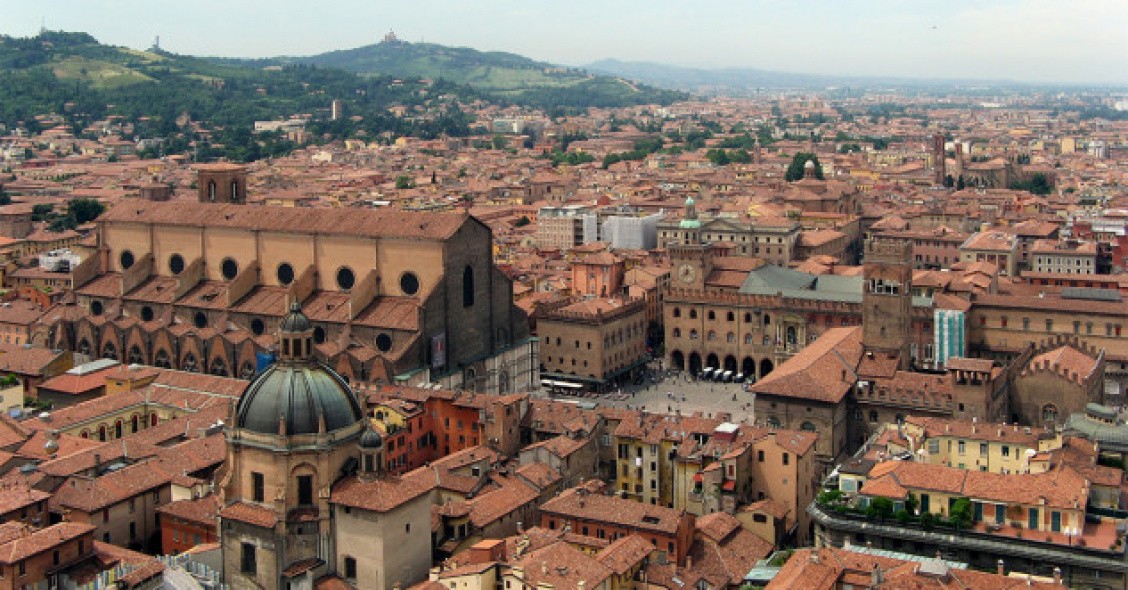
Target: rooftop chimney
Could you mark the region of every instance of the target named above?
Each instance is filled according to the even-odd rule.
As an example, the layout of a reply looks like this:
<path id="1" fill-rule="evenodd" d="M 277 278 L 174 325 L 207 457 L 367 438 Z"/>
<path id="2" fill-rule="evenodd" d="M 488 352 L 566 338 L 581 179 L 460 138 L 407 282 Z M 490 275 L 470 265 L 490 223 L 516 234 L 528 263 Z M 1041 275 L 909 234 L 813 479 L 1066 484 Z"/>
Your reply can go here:
<path id="1" fill-rule="evenodd" d="M 1062 571 L 1060 567 L 1054 567 L 1053 574 L 1054 584 L 1058 585 L 1062 585 Z"/>
<path id="2" fill-rule="evenodd" d="M 997 562 L 997 574 L 1001 576 L 1005 575 L 1005 571 L 1004 562 L 1002 559 L 998 559 Z"/>

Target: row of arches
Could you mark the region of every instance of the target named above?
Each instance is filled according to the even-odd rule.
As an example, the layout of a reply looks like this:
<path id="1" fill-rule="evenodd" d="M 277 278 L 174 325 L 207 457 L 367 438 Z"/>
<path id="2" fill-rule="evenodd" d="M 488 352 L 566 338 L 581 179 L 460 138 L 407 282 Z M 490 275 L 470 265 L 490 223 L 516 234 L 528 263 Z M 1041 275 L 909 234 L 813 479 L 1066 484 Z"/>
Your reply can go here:
<path id="1" fill-rule="evenodd" d="M 148 365 L 163 368 L 228 377 L 252 379 L 257 371 L 260 358 L 270 353 L 260 342 L 248 337 L 232 339 L 223 334 L 206 338 L 188 334 L 177 335 L 166 329 L 150 332 L 145 331 L 136 326 L 128 329 L 117 329 L 113 323 L 97 326 L 88 321 L 79 321 L 72 325 L 61 323 L 53 327 L 45 342 L 54 347 L 71 350 L 91 358 L 109 358 L 127 364 Z M 363 358 L 348 351 L 342 351 L 332 357 L 320 359 L 347 379 L 367 382 L 378 374 L 383 378 L 389 372 L 380 357 Z M 377 337 L 377 346 L 381 351 L 391 348 L 391 342 L 382 343 Z"/>
<path id="2" fill-rule="evenodd" d="M 758 380 L 770 373 L 774 368 L 774 362 L 768 358 L 757 360 L 751 357 L 744 357 L 739 363 L 736 357 L 732 355 L 725 355 L 722 360 L 716 353 L 709 353 L 704 356 L 697 352 L 692 352 L 688 356 L 679 350 L 672 350 L 670 358 L 673 369 L 680 371 L 687 371 L 695 376 L 707 367 L 744 374 L 747 378 L 754 377 Z"/>
<path id="3" fill-rule="evenodd" d="M 142 428 L 149 428 L 157 426 L 159 422 L 159 416 L 155 413 L 150 414 L 147 419 L 139 414 L 134 413 L 127 420 L 120 417 L 110 423 L 103 423 L 92 429 L 85 428 L 80 431 L 79 437 L 85 439 L 95 439 L 102 442 L 119 439 L 128 434 L 138 433 Z"/>
<path id="4" fill-rule="evenodd" d="M 252 378 L 256 370 L 256 350 L 252 351 L 242 359 L 236 358 L 233 366 L 238 368 L 238 372 L 234 374 L 223 356 L 217 355 L 202 362 L 192 350 L 184 351 L 178 358 L 165 348 L 159 348 L 150 355 L 137 344 L 130 345 L 124 355 L 120 354 L 114 341 L 103 342 L 101 349 L 96 350 L 87 338 L 81 338 L 75 347 L 75 351 L 86 356 L 117 360 L 127 364 L 149 365 L 167 369 L 174 369 L 190 372 L 205 373 L 218 376 L 229 377 L 235 376 L 246 379 Z"/>

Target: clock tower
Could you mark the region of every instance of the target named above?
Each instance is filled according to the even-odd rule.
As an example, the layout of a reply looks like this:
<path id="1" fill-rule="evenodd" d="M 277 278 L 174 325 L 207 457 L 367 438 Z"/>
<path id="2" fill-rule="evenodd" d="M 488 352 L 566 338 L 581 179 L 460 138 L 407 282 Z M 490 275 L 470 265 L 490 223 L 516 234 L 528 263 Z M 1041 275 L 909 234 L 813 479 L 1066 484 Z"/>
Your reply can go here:
<path id="1" fill-rule="evenodd" d="M 696 214 L 694 198 L 688 197 L 685 203 L 685 216 L 678 226 L 684 239 L 682 243 L 668 246 L 672 264 L 671 286 L 682 289 L 704 290 L 706 280 L 712 269 L 712 249 L 710 244 L 704 243 L 700 240 L 701 223 Z"/>

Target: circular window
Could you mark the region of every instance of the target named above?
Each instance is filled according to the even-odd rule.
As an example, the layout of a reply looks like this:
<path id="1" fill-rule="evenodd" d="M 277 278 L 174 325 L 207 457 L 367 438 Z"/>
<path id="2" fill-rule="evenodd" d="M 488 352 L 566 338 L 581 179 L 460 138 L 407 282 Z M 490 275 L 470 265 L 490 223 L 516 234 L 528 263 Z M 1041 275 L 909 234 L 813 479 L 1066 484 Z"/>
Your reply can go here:
<path id="1" fill-rule="evenodd" d="M 403 273 L 400 278 L 400 286 L 403 293 L 407 295 L 414 295 L 418 292 L 419 286 L 418 277 L 411 271 Z"/>
<path id="2" fill-rule="evenodd" d="M 285 285 L 289 285 L 294 279 L 294 268 L 288 263 L 285 262 L 278 265 L 276 273 L 277 278 L 280 284 Z"/>
<path id="3" fill-rule="evenodd" d="M 226 258 L 221 262 L 221 272 L 223 277 L 227 280 L 233 280 L 238 274 L 238 264 L 234 259 Z"/>
<path id="4" fill-rule="evenodd" d="M 314 342 L 318 344 L 324 343 L 326 338 L 326 333 L 323 327 L 319 326 L 314 328 L 313 335 Z"/>
<path id="5" fill-rule="evenodd" d="M 120 265 L 124 271 L 130 268 L 134 265 L 135 261 L 133 253 L 129 250 L 123 250 L 120 255 L 119 259 Z"/>
<path id="6" fill-rule="evenodd" d="M 185 269 L 185 262 L 183 257 L 178 254 L 173 254 L 169 260 L 169 270 L 174 276 L 179 274 Z"/>
<path id="7" fill-rule="evenodd" d="M 355 284 L 355 276 L 352 270 L 347 267 L 342 267 L 337 271 L 336 280 L 338 287 L 342 290 L 350 290 Z"/>
<path id="8" fill-rule="evenodd" d="M 194 317 L 194 323 L 196 327 L 201 329 L 207 327 L 208 323 L 207 317 L 205 313 L 201 311 L 197 311 Z"/>
<path id="9" fill-rule="evenodd" d="M 142 307 L 140 315 L 142 320 L 146 322 L 152 321 L 154 317 L 153 309 L 149 306 Z"/>
<path id="10" fill-rule="evenodd" d="M 92 315 L 99 316 L 104 312 L 104 306 L 102 302 L 96 300 L 91 302 L 90 309 Z"/>
<path id="11" fill-rule="evenodd" d="M 265 331 L 265 327 L 264 322 L 260 319 L 256 318 L 251 321 L 251 330 L 253 334 L 257 336 L 262 335 Z"/>
<path id="12" fill-rule="evenodd" d="M 392 341 L 390 336 L 385 333 L 380 333 L 376 338 L 376 345 L 378 349 L 382 352 L 387 352 L 391 349 Z"/>

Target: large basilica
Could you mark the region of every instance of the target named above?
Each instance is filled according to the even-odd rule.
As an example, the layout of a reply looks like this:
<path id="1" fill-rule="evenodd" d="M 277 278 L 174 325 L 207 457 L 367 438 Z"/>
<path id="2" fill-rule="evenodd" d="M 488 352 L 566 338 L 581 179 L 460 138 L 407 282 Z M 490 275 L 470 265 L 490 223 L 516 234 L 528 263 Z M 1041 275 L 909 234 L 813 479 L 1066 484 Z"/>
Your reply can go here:
<path id="1" fill-rule="evenodd" d="M 199 203 L 128 200 L 118 204 L 98 219 L 98 251 L 74 269 L 75 300 L 48 312 L 35 331 L 36 342 L 84 355 L 212 374 L 250 378 L 278 348 L 273 333 L 293 302 L 300 303 L 313 328 L 311 353 L 351 381 L 420 384 L 502 393 L 528 390 L 538 384 L 536 343 L 529 336 L 526 317 L 512 302 L 512 283 L 492 262 L 490 228 L 466 214 L 415 213 L 367 209 L 283 208 L 214 201 L 202 196 Z M 200 183 L 209 185 L 203 169 Z"/>

